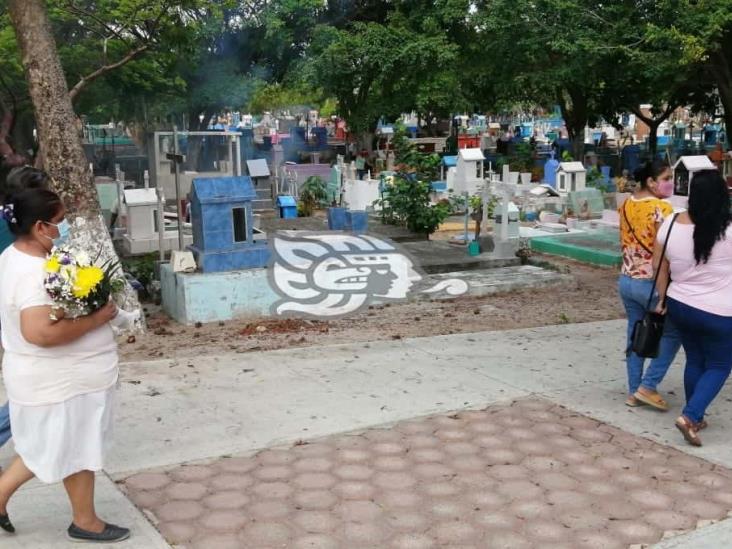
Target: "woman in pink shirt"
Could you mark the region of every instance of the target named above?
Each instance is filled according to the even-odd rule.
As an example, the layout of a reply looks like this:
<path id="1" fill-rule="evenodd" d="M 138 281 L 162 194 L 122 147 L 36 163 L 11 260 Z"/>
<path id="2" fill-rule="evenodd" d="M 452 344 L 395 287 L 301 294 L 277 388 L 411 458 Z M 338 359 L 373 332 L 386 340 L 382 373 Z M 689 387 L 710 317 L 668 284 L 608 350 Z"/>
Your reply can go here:
<path id="1" fill-rule="evenodd" d="M 732 232 L 729 190 L 718 170 L 705 170 L 696 173 L 691 183 L 688 211 L 680 214 L 670 231 L 671 222 L 668 218 L 659 230 L 655 247 L 654 262 L 660 269 L 658 281 L 659 310 L 663 311 L 664 297 L 669 316 L 680 333 L 683 346 L 687 357 L 684 378 L 686 405 L 675 424 L 689 443 L 696 446 L 702 445 L 698 432 L 707 426 L 704 418 L 707 408 L 723 387 L 732 369 Z M 663 243 L 669 238 L 665 258 L 660 260 Z"/>

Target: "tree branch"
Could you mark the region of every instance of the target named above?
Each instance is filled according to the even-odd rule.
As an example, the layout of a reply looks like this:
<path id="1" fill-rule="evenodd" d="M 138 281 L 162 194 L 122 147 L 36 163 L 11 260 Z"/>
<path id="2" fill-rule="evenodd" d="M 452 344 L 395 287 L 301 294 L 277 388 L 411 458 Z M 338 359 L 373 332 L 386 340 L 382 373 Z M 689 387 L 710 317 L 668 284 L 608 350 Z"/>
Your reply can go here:
<path id="1" fill-rule="evenodd" d="M 146 43 L 139 46 L 130 51 L 122 58 L 118 61 L 101 67 L 89 74 L 81 78 L 77 84 L 73 86 L 69 93 L 71 101 L 73 102 L 79 94 L 89 83 L 103 75 L 126 64 L 138 57 L 147 50 L 149 49 L 150 45 Z"/>
<path id="2" fill-rule="evenodd" d="M 113 36 L 117 37 L 121 41 L 129 46 L 129 43 L 126 37 L 118 30 L 109 25 L 109 24 L 95 14 L 83 9 L 75 4 L 71 1 L 67 1 L 65 4 L 68 12 L 74 15 L 88 18 L 96 22 Z"/>
<path id="3" fill-rule="evenodd" d="M 644 123 L 651 128 L 659 126 L 664 121 L 671 115 L 678 105 L 677 103 L 671 102 L 666 107 L 659 117 L 649 117 L 644 114 L 639 107 L 633 106 L 629 107 L 629 110 Z"/>

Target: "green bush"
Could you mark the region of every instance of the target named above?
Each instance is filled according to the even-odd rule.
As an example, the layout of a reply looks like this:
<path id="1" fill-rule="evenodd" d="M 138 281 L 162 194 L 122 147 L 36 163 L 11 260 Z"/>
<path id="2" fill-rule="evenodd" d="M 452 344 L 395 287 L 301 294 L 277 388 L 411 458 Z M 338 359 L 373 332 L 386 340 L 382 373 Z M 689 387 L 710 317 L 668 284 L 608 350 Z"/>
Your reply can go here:
<path id="1" fill-rule="evenodd" d="M 431 234 L 449 217 L 451 208 L 448 203 L 440 203 L 432 206 L 430 202 L 431 187 L 429 183 L 417 180 L 412 176 L 400 173 L 393 176 L 391 184 L 386 187 L 383 197 L 374 203 L 382 208 L 382 220 L 386 223 L 405 227 L 414 232 L 425 234 Z"/>
<path id="2" fill-rule="evenodd" d="M 510 161 L 510 168 L 512 171 L 525 172 L 530 172 L 534 165 L 533 156 L 533 152 L 529 143 L 523 143 L 523 142 L 516 145 L 515 154 Z"/>
<path id="3" fill-rule="evenodd" d="M 317 207 L 325 205 L 327 201 L 327 185 L 319 176 L 310 176 L 304 183 L 300 190 L 298 209 L 298 215 L 304 217 L 311 216 Z"/>

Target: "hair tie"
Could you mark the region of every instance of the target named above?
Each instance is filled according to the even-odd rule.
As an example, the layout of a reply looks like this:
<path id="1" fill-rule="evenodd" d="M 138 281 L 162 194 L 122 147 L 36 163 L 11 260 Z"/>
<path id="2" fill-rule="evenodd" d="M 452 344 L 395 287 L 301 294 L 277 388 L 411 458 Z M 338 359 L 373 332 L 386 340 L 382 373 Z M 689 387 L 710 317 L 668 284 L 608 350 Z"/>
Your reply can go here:
<path id="1" fill-rule="evenodd" d="M 11 203 L 2 206 L 2 210 L 0 211 L 0 215 L 10 224 L 17 224 L 17 219 L 14 213 L 14 205 Z"/>

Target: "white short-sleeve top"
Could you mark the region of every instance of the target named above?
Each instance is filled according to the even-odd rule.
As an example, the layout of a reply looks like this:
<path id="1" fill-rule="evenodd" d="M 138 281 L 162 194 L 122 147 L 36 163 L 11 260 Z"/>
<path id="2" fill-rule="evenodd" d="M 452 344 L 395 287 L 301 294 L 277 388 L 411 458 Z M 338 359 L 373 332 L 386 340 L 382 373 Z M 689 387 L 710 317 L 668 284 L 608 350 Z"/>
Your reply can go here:
<path id="1" fill-rule="evenodd" d="M 3 359 L 3 376 L 9 400 L 16 404 L 32 406 L 59 403 L 79 395 L 106 389 L 116 382 L 118 375 L 118 360 L 117 347 L 111 327 L 107 324 L 86 334 L 72 343 L 51 347 L 41 347 L 28 342 L 22 335 L 20 327 L 20 314 L 22 310 L 34 307 L 53 305 L 44 287 L 45 259 L 26 254 L 11 245 L 0 256 L 0 324 L 2 328 L 2 344 L 5 351 Z"/>

